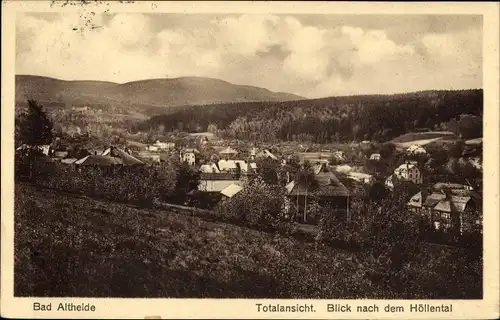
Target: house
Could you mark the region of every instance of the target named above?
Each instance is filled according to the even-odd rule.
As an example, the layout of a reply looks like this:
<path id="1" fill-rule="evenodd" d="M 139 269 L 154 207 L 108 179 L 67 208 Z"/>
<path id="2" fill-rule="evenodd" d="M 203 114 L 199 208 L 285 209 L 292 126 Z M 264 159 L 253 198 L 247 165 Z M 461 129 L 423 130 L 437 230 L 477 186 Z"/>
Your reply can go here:
<path id="1" fill-rule="evenodd" d="M 139 151 L 132 154 L 132 155 L 139 159 L 144 160 L 144 162 L 156 163 L 160 163 L 161 162 L 161 158 L 160 154 L 154 152 L 146 151 Z"/>
<path id="2" fill-rule="evenodd" d="M 199 152 L 197 149 L 193 148 L 184 148 L 180 153 L 180 160 L 181 162 L 185 162 L 190 165 L 195 165 L 196 161 L 196 155 L 200 153 Z"/>
<path id="3" fill-rule="evenodd" d="M 415 144 L 407 148 L 406 153 L 409 155 L 424 155 L 428 153 L 426 151 L 422 146 Z"/>
<path id="4" fill-rule="evenodd" d="M 408 181 L 412 182 L 416 184 L 420 184 L 424 181 L 421 173 L 415 162 L 408 162 L 401 165 L 395 169 L 393 174 L 386 179 L 385 184 L 389 189 L 394 189 L 394 180 L 404 181 Z"/>
<path id="5" fill-rule="evenodd" d="M 304 222 L 316 222 L 307 217 L 307 207 L 311 198 L 317 198 L 320 205 L 331 208 L 333 214 L 344 214 L 348 215 L 349 199 L 349 191 L 338 179 L 333 173 L 328 170 L 326 166 L 322 165 L 320 171 L 315 171 L 315 175 L 314 175 L 317 186 L 314 188 L 297 181 L 290 181 L 285 187 L 287 195 L 287 207 L 289 211 L 292 203 L 296 204 L 295 207 L 296 212 L 294 214 Z"/>
<path id="6" fill-rule="evenodd" d="M 251 148 L 250 151 L 250 157 L 253 161 L 255 159 L 257 155 L 258 149 L 254 147 L 255 148 Z"/>
<path id="7" fill-rule="evenodd" d="M 456 183 L 447 183 L 439 182 L 433 185 L 433 190 L 437 191 L 448 190 L 446 189 L 453 190 L 462 190 L 473 191 L 473 187 L 469 185 L 465 185 Z"/>
<path id="8" fill-rule="evenodd" d="M 219 193 L 226 188 L 232 184 L 243 185 L 243 182 L 239 178 L 239 176 L 231 173 L 200 173 L 200 182 L 198 186 L 198 190 L 204 192 L 212 192 Z"/>
<path id="9" fill-rule="evenodd" d="M 159 149 L 164 150 L 171 150 L 175 148 L 175 143 L 173 142 L 161 142 L 158 140 L 157 140 L 154 145 L 155 146 Z"/>
<path id="10" fill-rule="evenodd" d="M 53 157 L 56 158 L 62 159 L 63 158 L 67 157 L 69 153 L 67 150 L 55 150 L 53 153 Z"/>
<path id="11" fill-rule="evenodd" d="M 381 155 L 378 153 L 374 153 L 372 154 L 371 154 L 369 159 L 372 160 L 376 161 L 380 161 L 381 159 Z"/>
<path id="12" fill-rule="evenodd" d="M 363 150 L 367 150 L 371 149 L 373 145 L 372 144 L 370 141 L 366 140 L 359 142 L 359 148 Z"/>
<path id="13" fill-rule="evenodd" d="M 352 171 L 347 173 L 347 178 L 348 178 L 355 181 L 363 183 L 368 184 L 372 183 L 374 181 L 374 177 L 372 175 L 364 173 L 358 172 L 352 172 Z"/>
<path id="14" fill-rule="evenodd" d="M 221 172 L 226 172 L 241 173 L 246 174 L 255 172 L 257 168 L 256 163 L 251 162 L 251 163 L 246 162 L 248 161 L 242 160 L 219 160 L 218 163 L 218 167 Z"/>
<path id="15" fill-rule="evenodd" d="M 157 152 L 159 149 L 159 147 L 155 145 L 147 145 L 146 150 L 152 152 Z"/>
<path id="16" fill-rule="evenodd" d="M 220 155 L 225 157 L 234 156 L 238 154 L 238 151 L 230 147 L 227 147 L 227 148 L 219 152 Z"/>
<path id="17" fill-rule="evenodd" d="M 200 166 L 200 172 L 203 173 L 219 173 L 221 172 L 218 167 L 215 163 L 211 163 L 209 164 L 204 164 Z"/>
<path id="18" fill-rule="evenodd" d="M 268 158 L 274 160 L 278 160 L 278 157 L 277 157 L 273 154 L 267 149 L 264 149 L 255 156 L 257 158 Z"/>
<path id="19" fill-rule="evenodd" d="M 334 153 L 333 151 L 332 157 L 338 161 L 343 161 L 345 160 L 345 156 L 343 151 L 335 151 Z"/>
<path id="20" fill-rule="evenodd" d="M 234 183 L 225 188 L 220 192 L 222 197 L 222 200 L 227 200 L 232 198 L 237 194 L 243 190 L 243 188 L 241 185 Z"/>
<path id="21" fill-rule="evenodd" d="M 459 194 L 449 191 L 434 192 L 430 193 L 422 191 L 411 197 L 407 204 L 410 210 L 421 216 L 428 225 L 432 226 L 436 230 L 441 229 L 447 231 L 453 231 L 459 234 L 477 229 L 482 223 L 478 214 L 478 203 L 479 197 L 470 195 Z"/>
<path id="22" fill-rule="evenodd" d="M 104 156 L 116 157 L 122 160 L 122 164 L 126 166 L 143 165 L 144 165 L 144 162 L 138 159 L 130 154 L 130 150 L 126 149 L 125 151 L 113 146 L 106 149 L 105 150 L 101 155 Z"/>
<path id="23" fill-rule="evenodd" d="M 37 150 L 41 152 L 45 155 L 49 155 L 49 154 L 51 150 L 51 146 L 49 145 L 30 146 L 30 145 L 23 144 L 17 148 L 16 147 L 16 151 L 29 150 L 29 149 L 33 150 Z"/>
<path id="24" fill-rule="evenodd" d="M 79 159 L 75 158 L 63 158 L 65 159 L 61 159 L 61 163 L 66 164 L 73 164 Z"/>
<path id="25" fill-rule="evenodd" d="M 203 136 L 200 138 L 200 142 L 202 145 L 206 145 L 209 141 L 208 137 L 207 136 Z"/>
<path id="26" fill-rule="evenodd" d="M 123 160 L 117 157 L 104 155 L 89 155 L 74 162 L 75 165 L 88 166 L 94 166 L 101 167 L 112 166 L 121 165 L 125 164 L 121 161 Z"/>

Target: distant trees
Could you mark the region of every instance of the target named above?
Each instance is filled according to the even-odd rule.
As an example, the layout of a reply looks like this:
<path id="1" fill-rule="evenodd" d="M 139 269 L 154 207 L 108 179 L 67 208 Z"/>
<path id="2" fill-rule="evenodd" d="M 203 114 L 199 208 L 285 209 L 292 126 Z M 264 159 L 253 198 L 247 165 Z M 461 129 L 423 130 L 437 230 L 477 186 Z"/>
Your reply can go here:
<path id="1" fill-rule="evenodd" d="M 170 114 L 153 117 L 142 125 L 144 131 L 161 123 L 168 128 L 215 131 L 223 137 L 257 141 L 272 141 L 276 140 L 324 143 L 366 140 L 386 141 L 405 133 L 426 128 L 431 129 L 462 115 L 471 115 L 477 118 L 463 118 L 461 132 L 467 136 L 476 136 L 481 133 L 480 121 L 483 107 L 482 90 L 465 90 L 463 91 L 442 91 L 424 92 L 387 96 L 359 96 L 280 102 L 253 102 L 207 105 L 202 108 L 194 107 L 187 107 Z"/>

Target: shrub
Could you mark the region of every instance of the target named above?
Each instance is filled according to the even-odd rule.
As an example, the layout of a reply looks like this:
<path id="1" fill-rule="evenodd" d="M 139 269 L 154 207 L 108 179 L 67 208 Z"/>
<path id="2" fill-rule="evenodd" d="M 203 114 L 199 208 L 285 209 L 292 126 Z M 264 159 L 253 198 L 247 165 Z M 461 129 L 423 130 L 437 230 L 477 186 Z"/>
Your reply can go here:
<path id="1" fill-rule="evenodd" d="M 169 197 L 172 193 L 174 189 L 174 173 L 171 168 L 165 167 L 131 168 L 115 168 L 103 169 L 91 167 L 78 167 L 65 165 L 57 163 L 51 163 L 51 174 L 43 180 L 39 180 L 36 184 L 59 190 L 103 198 L 108 200 L 133 203 L 145 206 L 151 206 L 156 199 L 164 199 Z"/>
<path id="2" fill-rule="evenodd" d="M 230 199 L 221 202 L 216 208 L 217 215 L 229 221 L 239 222 L 252 227 L 265 230 L 273 230 L 285 233 L 289 233 L 293 232 L 295 225 L 292 217 L 285 211 L 285 196 L 284 191 L 281 187 L 267 184 L 259 177 L 249 183 L 243 190 Z"/>

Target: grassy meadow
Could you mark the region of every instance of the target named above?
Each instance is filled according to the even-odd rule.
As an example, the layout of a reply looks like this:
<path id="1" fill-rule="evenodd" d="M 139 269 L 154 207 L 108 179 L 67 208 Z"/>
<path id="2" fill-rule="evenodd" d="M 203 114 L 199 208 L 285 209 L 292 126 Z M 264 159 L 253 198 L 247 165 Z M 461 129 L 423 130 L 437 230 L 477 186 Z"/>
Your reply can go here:
<path id="1" fill-rule="evenodd" d="M 365 254 L 329 247 L 318 247 L 312 242 L 306 242 L 227 224 L 207 221 L 200 218 L 186 215 L 181 211 L 146 209 L 62 193 L 18 183 L 15 188 L 15 296 L 71 297 L 85 297 L 258 298 L 419 298 L 437 299 L 482 298 L 481 261 L 474 264 L 466 263 L 467 255 L 459 249 L 440 246 L 429 246 L 423 253 L 406 265 L 397 279 L 373 276 L 378 263 Z"/>

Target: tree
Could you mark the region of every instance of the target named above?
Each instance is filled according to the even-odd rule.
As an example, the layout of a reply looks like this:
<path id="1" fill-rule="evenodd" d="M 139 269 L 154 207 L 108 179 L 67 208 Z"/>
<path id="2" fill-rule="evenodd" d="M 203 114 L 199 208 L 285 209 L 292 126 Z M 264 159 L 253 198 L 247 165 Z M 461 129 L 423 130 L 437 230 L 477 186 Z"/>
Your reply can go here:
<path id="1" fill-rule="evenodd" d="M 238 222 L 261 229 L 273 230 L 288 234 L 294 230 L 295 224 L 291 215 L 289 215 L 286 204 L 284 189 L 280 186 L 266 184 L 262 178 L 258 177 L 249 182 L 240 192 L 231 198 L 220 203 L 217 207 L 218 214 L 228 220 Z"/>
<path id="2" fill-rule="evenodd" d="M 177 168 L 177 175 L 175 188 L 172 201 L 177 203 L 184 204 L 186 200 L 188 193 L 194 190 L 197 190 L 200 180 L 200 175 L 199 171 L 195 170 L 185 163 L 180 163 Z"/>
<path id="3" fill-rule="evenodd" d="M 16 123 L 16 141 L 20 144 L 24 144 L 35 147 L 50 144 L 53 137 L 53 125 L 51 121 L 44 110 L 42 105 L 38 104 L 34 99 L 28 99 L 28 111 L 22 114 Z"/>
<path id="4" fill-rule="evenodd" d="M 42 154 L 40 147 L 51 143 L 53 138 L 53 126 L 51 121 L 43 109 L 43 106 L 39 105 L 35 100 L 29 99 L 28 102 L 28 110 L 19 117 L 16 122 L 15 135 L 16 143 L 28 145 L 28 147 L 24 149 L 20 155 L 16 160 L 16 170 L 24 175 L 28 170 L 29 179 L 33 179 L 33 174 L 34 164 Z"/>
<path id="5" fill-rule="evenodd" d="M 382 158 L 387 159 L 391 157 L 394 153 L 396 149 L 396 147 L 394 143 L 387 142 L 389 143 L 383 143 L 380 149 L 380 154 Z"/>

